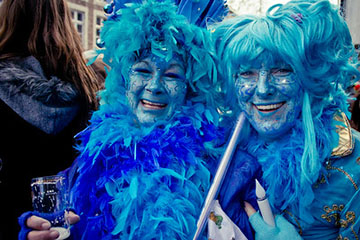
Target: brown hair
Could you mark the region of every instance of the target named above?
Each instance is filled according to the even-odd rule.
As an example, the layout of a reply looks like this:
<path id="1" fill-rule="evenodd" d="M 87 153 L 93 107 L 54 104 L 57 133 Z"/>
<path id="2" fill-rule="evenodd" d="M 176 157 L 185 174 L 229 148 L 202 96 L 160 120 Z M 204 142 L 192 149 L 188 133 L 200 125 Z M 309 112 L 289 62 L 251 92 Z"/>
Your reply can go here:
<path id="1" fill-rule="evenodd" d="M 86 66 L 86 62 L 82 54 L 81 40 L 72 22 L 69 9 L 65 0 L 5 0 L 0 9 L 0 60 L 16 57 L 23 57 L 31 55 L 38 59 L 47 77 L 53 75 L 59 77 L 61 80 L 73 83 L 80 93 L 82 103 L 84 104 L 86 112 L 97 108 L 98 103 L 96 93 L 99 89 L 99 85 L 94 72 L 90 67 Z"/>

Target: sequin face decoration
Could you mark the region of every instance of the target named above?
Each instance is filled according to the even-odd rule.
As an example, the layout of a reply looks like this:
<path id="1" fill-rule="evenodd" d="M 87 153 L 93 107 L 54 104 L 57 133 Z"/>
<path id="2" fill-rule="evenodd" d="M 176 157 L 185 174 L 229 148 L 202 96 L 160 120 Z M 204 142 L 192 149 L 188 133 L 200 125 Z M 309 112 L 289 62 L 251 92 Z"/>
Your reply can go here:
<path id="1" fill-rule="evenodd" d="M 298 83 L 297 78 L 291 67 L 285 64 L 281 64 L 277 66 L 267 67 L 263 64 L 260 68 L 249 68 L 240 70 L 234 77 L 238 101 L 239 105 L 246 114 L 249 121 L 262 138 L 266 140 L 273 140 L 290 130 L 293 126 L 296 119 L 299 115 L 301 110 L 303 98 L 303 91 Z"/>
<path id="2" fill-rule="evenodd" d="M 187 82 L 185 76 L 185 67 L 183 61 L 177 56 L 175 56 L 168 62 L 164 59 L 154 55 L 150 55 L 141 59 L 135 63 L 133 65 L 130 71 L 129 78 L 130 79 L 128 88 L 126 92 L 129 104 L 133 112 L 137 117 L 139 122 L 146 125 L 154 123 L 160 120 L 167 120 L 172 116 L 177 108 L 183 105 L 187 91 Z"/>

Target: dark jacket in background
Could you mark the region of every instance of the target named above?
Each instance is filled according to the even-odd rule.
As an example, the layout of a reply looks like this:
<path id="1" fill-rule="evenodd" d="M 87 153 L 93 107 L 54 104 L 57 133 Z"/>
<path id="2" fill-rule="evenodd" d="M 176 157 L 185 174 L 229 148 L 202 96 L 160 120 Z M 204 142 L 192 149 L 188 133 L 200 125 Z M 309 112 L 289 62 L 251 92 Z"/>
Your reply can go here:
<path id="1" fill-rule="evenodd" d="M 55 77 L 46 78 L 39 63 L 35 58 L 31 57 L 0 61 L 0 193 L 0 240 L 16 240 L 19 229 L 17 219 L 23 212 L 32 210 L 30 184 L 31 178 L 49 175 L 54 175 L 70 166 L 76 155 L 74 148 L 74 135 L 85 127 L 80 115 L 80 106 L 77 92 L 74 86 Z"/>

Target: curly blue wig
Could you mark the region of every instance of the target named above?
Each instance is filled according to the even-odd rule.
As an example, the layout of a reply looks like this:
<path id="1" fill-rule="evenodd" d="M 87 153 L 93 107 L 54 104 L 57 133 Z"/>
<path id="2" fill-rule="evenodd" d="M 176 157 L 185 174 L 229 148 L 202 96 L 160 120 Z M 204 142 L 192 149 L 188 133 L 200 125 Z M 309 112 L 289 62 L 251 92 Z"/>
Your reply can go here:
<path id="1" fill-rule="evenodd" d="M 344 19 L 340 15 L 338 9 L 327 0 L 313 1 L 303 1 L 293 0 L 284 5 L 279 4 L 275 5 L 268 10 L 265 16 L 240 16 L 229 19 L 214 26 L 213 37 L 219 61 L 220 71 L 224 79 L 223 89 L 226 93 L 227 101 L 236 109 L 233 76 L 240 68 L 250 66 L 258 66 L 262 63 L 270 63 L 284 62 L 290 65 L 294 71 L 300 84 L 304 91 L 304 99 L 301 117 L 303 122 L 305 134 L 305 148 L 302 163 L 306 178 L 312 182 L 316 179 L 320 168 L 317 156 L 316 141 L 314 131 L 314 121 L 322 116 L 324 109 L 339 109 L 344 112 L 348 112 L 347 97 L 344 91 L 350 84 L 354 76 L 360 76 L 353 61 L 354 51 L 350 33 Z"/>
<path id="2" fill-rule="evenodd" d="M 282 61 L 289 64 L 297 75 L 301 85 L 307 93 L 313 106 L 312 111 L 314 115 L 321 114 L 322 110 L 332 104 L 335 96 L 338 97 L 342 89 L 346 89 L 351 83 L 352 76 L 359 74 L 349 59 L 355 54 L 349 31 L 344 19 L 340 15 L 337 8 L 326 0 L 316 1 L 298 1 L 294 0 L 284 5 L 279 4 L 275 5 L 268 10 L 266 16 L 241 16 L 229 19 L 215 26 L 215 30 L 212 36 L 214 40 L 222 72 L 225 79 L 225 86 L 228 92 L 233 89 L 233 75 L 241 66 L 254 65 L 263 62 L 270 62 Z M 234 95 L 228 94 L 229 98 Z M 342 106 L 344 110 L 348 107 Z"/>
<path id="3" fill-rule="evenodd" d="M 146 54 L 152 53 L 169 61 L 174 54 L 181 56 L 185 64 L 186 70 L 186 77 L 189 87 L 187 99 L 193 102 L 201 102 L 213 106 L 215 103 L 214 99 L 216 95 L 215 86 L 217 79 L 217 72 L 209 39 L 208 33 L 205 29 L 189 23 L 187 19 L 182 15 L 176 13 L 177 7 L 168 1 L 159 2 L 153 1 L 148 1 L 141 4 L 126 4 L 126 7 L 118 10 L 104 22 L 100 37 L 104 42 L 104 49 L 99 50 L 99 53 L 104 55 L 103 59 L 111 68 L 105 83 L 105 89 L 100 95 L 102 100 L 102 104 L 110 104 L 116 102 L 126 102 L 125 91 L 128 84 L 129 70 L 134 63 Z"/>

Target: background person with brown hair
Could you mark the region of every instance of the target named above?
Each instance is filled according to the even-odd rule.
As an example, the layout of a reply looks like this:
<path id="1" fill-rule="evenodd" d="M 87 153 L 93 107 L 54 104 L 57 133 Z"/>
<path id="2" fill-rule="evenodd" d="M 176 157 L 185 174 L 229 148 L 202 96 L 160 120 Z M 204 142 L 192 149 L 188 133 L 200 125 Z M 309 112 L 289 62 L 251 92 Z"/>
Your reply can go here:
<path id="1" fill-rule="evenodd" d="M 1 219 L 0 228 L 0 239 L 17 239 L 18 229 L 17 217 L 26 210 L 31 209 L 30 184 L 30 179 L 34 177 L 56 174 L 70 165 L 75 157 L 76 153 L 72 146 L 74 145 L 74 135 L 85 127 L 91 111 L 97 108 L 97 100 L 96 93 L 99 88 L 99 84 L 92 69 L 86 66 L 86 62 L 83 57 L 80 39 L 72 23 L 69 9 L 65 0 L 5 0 L 0 9 L 0 133 L 0 157 L 2 164 L 0 172 Z"/>

